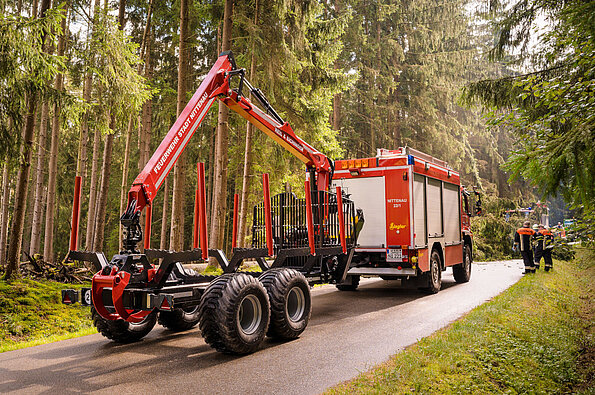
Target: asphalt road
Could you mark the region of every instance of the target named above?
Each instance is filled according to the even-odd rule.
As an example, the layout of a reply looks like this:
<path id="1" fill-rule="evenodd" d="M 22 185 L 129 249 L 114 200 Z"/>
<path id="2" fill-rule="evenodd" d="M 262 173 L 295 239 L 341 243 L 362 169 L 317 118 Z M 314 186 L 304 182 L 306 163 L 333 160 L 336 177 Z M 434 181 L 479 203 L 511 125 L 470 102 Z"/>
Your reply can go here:
<path id="1" fill-rule="evenodd" d="M 266 340 L 262 350 L 244 357 L 232 357 L 218 353 L 205 344 L 196 329 L 181 333 L 171 333 L 158 326 L 140 343 L 125 345 L 112 343 L 98 334 L 0 354 L 0 393 L 85 393 L 126 394 L 131 393 L 308 394 L 317 393 L 371 368 L 407 346 L 447 325 L 475 307 L 487 301 L 519 280 L 522 270 L 519 260 L 485 264 L 474 264 L 471 282 L 456 285 L 449 270 L 443 274 L 443 289 L 436 295 L 422 295 L 417 290 L 400 288 L 398 282 L 375 279 L 363 280 L 357 292 L 340 292 L 330 285 L 313 289 L 313 312 L 309 326 L 299 339 L 284 344 Z"/>

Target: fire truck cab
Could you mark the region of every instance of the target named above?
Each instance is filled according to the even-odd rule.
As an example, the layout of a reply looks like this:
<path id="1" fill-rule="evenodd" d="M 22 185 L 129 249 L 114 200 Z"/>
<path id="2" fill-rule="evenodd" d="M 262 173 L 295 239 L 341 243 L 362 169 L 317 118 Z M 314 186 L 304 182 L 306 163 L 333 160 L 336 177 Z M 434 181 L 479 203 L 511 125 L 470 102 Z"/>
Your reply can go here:
<path id="1" fill-rule="evenodd" d="M 346 281 L 337 288 L 344 290 L 355 290 L 359 282 L 359 276 L 379 276 L 385 279 L 401 279 L 413 281 L 421 288 L 432 293 L 438 292 L 441 285 L 441 272 L 452 266 L 456 282 L 467 282 L 470 276 L 473 246 L 473 238 L 470 230 L 468 192 L 461 187 L 459 173 L 451 169 L 446 162 L 408 147 L 404 147 L 394 150 L 378 149 L 376 157 L 352 160 L 341 160 L 336 162 L 332 185 L 339 186 L 364 214 L 364 224 L 359 234 L 355 251 Z"/>

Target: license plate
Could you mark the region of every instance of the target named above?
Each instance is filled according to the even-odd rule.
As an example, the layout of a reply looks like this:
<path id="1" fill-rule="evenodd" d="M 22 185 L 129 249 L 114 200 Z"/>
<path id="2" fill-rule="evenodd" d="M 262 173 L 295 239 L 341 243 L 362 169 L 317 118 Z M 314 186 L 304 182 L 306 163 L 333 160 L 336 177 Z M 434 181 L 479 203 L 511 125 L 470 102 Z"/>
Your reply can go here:
<path id="1" fill-rule="evenodd" d="M 398 262 L 402 261 L 402 249 L 387 249 L 387 262 Z"/>

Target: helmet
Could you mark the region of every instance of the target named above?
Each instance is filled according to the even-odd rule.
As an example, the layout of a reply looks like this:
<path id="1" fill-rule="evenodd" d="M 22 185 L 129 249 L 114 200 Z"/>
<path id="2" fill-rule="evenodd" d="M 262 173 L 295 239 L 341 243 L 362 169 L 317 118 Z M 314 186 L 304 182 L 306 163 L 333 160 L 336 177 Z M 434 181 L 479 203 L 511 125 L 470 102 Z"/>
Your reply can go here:
<path id="1" fill-rule="evenodd" d="M 537 230 L 538 228 L 538 226 L 539 225 L 535 224 L 532 226 L 533 230 Z"/>
<path id="2" fill-rule="evenodd" d="M 528 227 L 526 228 L 530 227 L 530 221 L 526 221 L 523 223 L 523 227 Z"/>

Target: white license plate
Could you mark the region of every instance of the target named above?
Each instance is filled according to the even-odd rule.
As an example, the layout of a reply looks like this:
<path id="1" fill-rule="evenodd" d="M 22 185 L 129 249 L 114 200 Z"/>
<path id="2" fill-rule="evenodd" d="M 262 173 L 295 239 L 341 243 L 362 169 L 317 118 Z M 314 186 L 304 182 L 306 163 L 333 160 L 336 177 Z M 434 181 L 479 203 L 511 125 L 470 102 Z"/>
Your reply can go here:
<path id="1" fill-rule="evenodd" d="M 387 262 L 401 262 L 402 260 L 402 249 L 387 249 Z"/>

